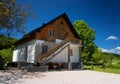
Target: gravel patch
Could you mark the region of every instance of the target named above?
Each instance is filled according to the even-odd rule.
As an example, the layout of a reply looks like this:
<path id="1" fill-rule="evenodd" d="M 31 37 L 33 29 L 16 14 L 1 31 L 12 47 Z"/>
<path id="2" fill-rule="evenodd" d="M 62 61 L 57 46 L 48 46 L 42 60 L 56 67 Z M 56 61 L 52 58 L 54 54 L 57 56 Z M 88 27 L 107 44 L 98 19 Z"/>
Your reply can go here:
<path id="1" fill-rule="evenodd" d="M 32 78 L 34 79 L 23 79 L 22 82 L 23 80 L 22 84 L 120 84 L 120 75 L 118 74 L 105 73 L 101 72 L 91 71 L 87 70 L 83 71 L 85 70 L 81 71 L 59 71 L 47 72 L 43 73 L 44 75 L 44 76 L 40 78 L 34 77 Z"/>
<path id="2" fill-rule="evenodd" d="M 28 79 L 32 79 L 33 77 L 36 78 L 34 77 L 39 78 L 44 75 L 40 74 L 40 72 L 29 72 L 21 70 L 1 70 L 0 73 L 0 84 L 22 84 L 22 79 L 25 79 L 23 80 Z"/>
<path id="3" fill-rule="evenodd" d="M 115 74 L 100 72 L 87 70 L 83 70 L 69 71 L 57 71 L 41 72 L 27 72 L 19 70 L 13 70 L 11 71 L 0 71 L 0 84 L 120 84 L 120 76 L 119 74 Z"/>

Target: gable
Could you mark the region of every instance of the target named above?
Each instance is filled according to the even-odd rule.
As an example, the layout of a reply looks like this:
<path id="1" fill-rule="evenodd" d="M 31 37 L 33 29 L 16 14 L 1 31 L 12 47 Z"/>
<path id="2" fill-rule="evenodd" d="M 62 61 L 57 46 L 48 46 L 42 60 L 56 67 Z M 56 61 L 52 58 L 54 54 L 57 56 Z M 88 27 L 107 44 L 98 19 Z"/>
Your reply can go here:
<path id="1" fill-rule="evenodd" d="M 56 30 L 56 38 L 63 39 L 63 40 L 68 37 L 73 38 L 79 38 L 76 32 L 70 24 L 72 24 L 68 22 L 65 17 L 59 17 L 61 18 L 57 19 Z M 77 35 L 77 36 L 76 37 L 76 35 Z"/>
<path id="2" fill-rule="evenodd" d="M 23 43 L 30 40 L 35 39 L 45 40 L 50 41 L 55 41 L 56 39 L 60 39 L 64 40 L 68 35 L 69 37 L 74 39 L 75 38 L 80 39 L 77 33 L 73 27 L 70 21 L 65 13 L 57 17 L 51 21 L 46 24 L 43 25 L 43 26 L 36 29 L 32 31 L 27 34 L 21 39 L 17 42 L 16 43 L 16 44 Z M 52 31 L 54 36 L 52 38 L 50 35 Z"/>

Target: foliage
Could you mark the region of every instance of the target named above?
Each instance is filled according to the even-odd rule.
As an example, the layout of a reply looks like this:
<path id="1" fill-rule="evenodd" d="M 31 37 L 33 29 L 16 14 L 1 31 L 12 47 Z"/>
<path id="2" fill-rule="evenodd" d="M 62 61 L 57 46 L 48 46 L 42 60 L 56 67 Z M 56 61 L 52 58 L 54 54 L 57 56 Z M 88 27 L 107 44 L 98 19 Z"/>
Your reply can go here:
<path id="1" fill-rule="evenodd" d="M 84 65 L 84 69 L 88 69 L 98 71 L 104 72 L 115 73 L 120 74 L 120 55 L 109 53 L 100 52 L 102 53 L 101 57 L 102 57 L 99 61 L 98 63 L 100 63 L 96 65 L 95 63 L 93 66 L 94 68 L 91 67 L 91 65 Z M 103 64 L 105 64 L 105 66 L 103 69 Z M 111 60 L 112 58 L 112 62 Z"/>
<path id="2" fill-rule="evenodd" d="M 1 50 L 0 49 L 0 54 L 4 61 L 4 63 L 9 62 L 13 61 L 12 60 L 13 47 L 10 48 Z"/>
<path id="3" fill-rule="evenodd" d="M 116 63 L 117 64 L 109 64 L 105 67 L 109 68 L 120 69 L 120 64 Z"/>
<path id="4" fill-rule="evenodd" d="M 11 62 L 12 61 L 12 57 L 14 46 L 13 48 L 13 43 L 17 41 L 17 40 L 13 38 L 9 38 L 4 36 L 0 36 L 0 55 L 3 59 L 4 60 L 4 64 L 7 62 Z"/>
<path id="5" fill-rule="evenodd" d="M 113 73 L 120 74 L 120 69 L 112 68 L 108 68 L 108 67 L 105 69 L 101 68 L 101 66 L 94 66 L 94 71 L 98 71 L 102 72 Z M 87 69 L 91 69 L 91 66 L 86 65 L 88 66 L 86 66 L 85 64 L 84 68 Z M 120 65 L 119 64 L 119 66 L 120 66 Z"/>
<path id="6" fill-rule="evenodd" d="M 82 40 L 83 46 L 83 47 L 82 51 L 83 49 L 82 56 L 84 63 L 87 63 L 91 61 L 92 60 L 92 56 L 95 51 L 95 49 L 96 45 L 94 44 L 95 36 L 95 31 L 87 25 L 87 23 L 82 20 L 76 20 L 73 25 L 77 32 L 79 36 Z"/>
<path id="7" fill-rule="evenodd" d="M 15 0 L 0 0 L 0 34 L 9 36 L 14 32 L 24 33 L 24 28 L 25 30 L 24 23 L 26 23 L 27 19 L 32 13 L 29 9 L 29 5 L 23 6 L 19 4 L 16 3 Z M 15 34 L 17 33 L 14 33 L 14 35 Z"/>
<path id="8" fill-rule="evenodd" d="M 120 56 L 116 55 L 117 54 L 107 53 L 103 53 L 102 60 L 103 63 L 106 64 L 113 64 L 115 60 L 116 60 L 120 59 Z"/>
<path id="9" fill-rule="evenodd" d="M 4 36 L 0 36 L 0 50 L 10 48 L 17 40 L 13 38 L 9 38 Z"/>
<path id="10" fill-rule="evenodd" d="M 103 54 L 100 49 L 96 47 L 95 50 L 94 54 L 92 55 L 93 59 L 93 61 L 96 65 L 99 64 L 102 58 Z"/>

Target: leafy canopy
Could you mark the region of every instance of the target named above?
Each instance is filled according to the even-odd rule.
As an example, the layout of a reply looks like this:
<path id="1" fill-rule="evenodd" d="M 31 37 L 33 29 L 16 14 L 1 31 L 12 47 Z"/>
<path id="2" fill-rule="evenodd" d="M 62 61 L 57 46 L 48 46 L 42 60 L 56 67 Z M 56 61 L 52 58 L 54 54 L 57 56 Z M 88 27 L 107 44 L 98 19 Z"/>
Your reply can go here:
<path id="1" fill-rule="evenodd" d="M 95 36 L 95 31 L 87 25 L 87 23 L 82 20 L 76 20 L 73 25 L 76 30 L 78 34 L 82 40 L 83 46 L 83 50 L 82 48 L 83 52 L 82 53 L 83 61 L 87 63 L 88 62 L 92 60 L 92 54 L 94 53 L 96 45 L 94 44 Z"/>
<path id="2" fill-rule="evenodd" d="M 6 36 L 0 36 L 0 50 L 10 48 L 17 40 L 17 39 L 5 37 Z"/>
<path id="3" fill-rule="evenodd" d="M 24 32 L 25 26 L 24 28 L 24 23 L 26 23 L 27 19 L 32 13 L 29 9 L 29 5 L 24 6 L 20 6 L 22 5 L 16 3 L 15 0 L 0 0 L 0 34 L 9 36 L 14 33 L 15 35 L 16 33 L 14 32 L 24 33 L 25 31 Z"/>
<path id="4" fill-rule="evenodd" d="M 13 51 L 14 48 L 13 43 L 15 43 L 17 40 L 13 38 L 9 38 L 4 36 L 0 36 L 0 57 L 2 57 L 5 65 L 6 62 L 11 62 L 12 61 Z"/>

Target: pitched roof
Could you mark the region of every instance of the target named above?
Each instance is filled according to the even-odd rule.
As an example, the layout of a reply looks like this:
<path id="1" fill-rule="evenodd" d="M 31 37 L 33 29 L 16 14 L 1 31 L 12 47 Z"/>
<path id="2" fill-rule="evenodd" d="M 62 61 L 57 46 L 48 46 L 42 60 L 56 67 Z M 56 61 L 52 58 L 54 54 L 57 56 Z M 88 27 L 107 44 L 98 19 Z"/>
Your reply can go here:
<path id="1" fill-rule="evenodd" d="M 49 24 L 53 22 L 57 19 L 61 17 L 65 18 L 65 19 L 67 23 L 70 27 L 71 32 L 73 32 L 74 36 L 79 39 L 80 39 L 80 38 L 73 26 L 70 21 L 67 15 L 65 14 L 67 13 L 64 13 L 60 15 L 52 20 L 45 24 L 40 27 L 39 27 L 34 30 L 33 30 L 27 34 L 23 36 L 24 37 L 17 41 L 20 41 L 25 38 L 36 32 L 40 30 Z"/>

